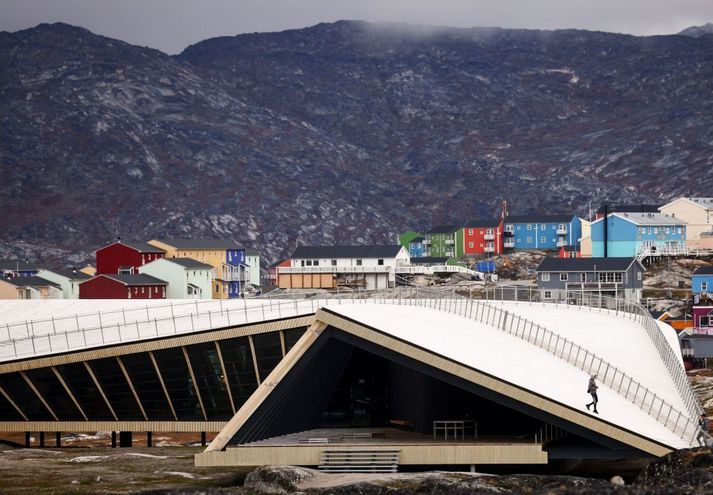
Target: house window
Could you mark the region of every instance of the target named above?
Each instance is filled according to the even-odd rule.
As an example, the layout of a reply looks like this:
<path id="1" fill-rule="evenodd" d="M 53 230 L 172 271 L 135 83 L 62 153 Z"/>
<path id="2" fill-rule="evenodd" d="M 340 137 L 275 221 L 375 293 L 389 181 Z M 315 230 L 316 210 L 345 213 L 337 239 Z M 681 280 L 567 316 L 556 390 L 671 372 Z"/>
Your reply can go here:
<path id="1" fill-rule="evenodd" d="M 362 259 L 357 259 L 356 262 L 356 266 L 362 266 Z"/>
<path id="2" fill-rule="evenodd" d="M 474 229 L 469 229 L 468 231 L 468 235 L 472 236 L 474 231 L 472 230 Z"/>
<path id="3" fill-rule="evenodd" d="M 559 276 L 560 281 L 567 281 L 568 279 L 568 273 L 560 273 L 560 278 Z"/>
<path id="4" fill-rule="evenodd" d="M 473 248 L 474 247 L 474 243 L 473 242 L 469 242 L 468 246 L 469 248 Z"/>
<path id="5" fill-rule="evenodd" d="M 708 289 L 708 283 L 706 282 L 701 282 L 701 291 L 707 291 Z"/>
<path id="6" fill-rule="evenodd" d="M 641 272 L 637 272 L 637 280 L 641 281 L 642 279 L 642 274 Z"/>
<path id="7" fill-rule="evenodd" d="M 378 264 L 379 266 L 383 266 L 384 264 L 384 259 L 378 259 L 377 265 Z"/>
<path id="8" fill-rule="evenodd" d="M 546 237 L 542 236 L 540 240 L 541 243 L 546 243 Z"/>
<path id="9" fill-rule="evenodd" d="M 532 224 L 527 224 L 527 229 L 528 231 L 532 230 Z"/>
<path id="10" fill-rule="evenodd" d="M 580 281 L 582 282 L 586 282 L 586 273 L 581 273 L 580 276 Z"/>
<path id="11" fill-rule="evenodd" d="M 546 281 L 550 281 L 550 273 L 542 273 L 541 276 L 541 281 L 546 282 Z"/>
<path id="12" fill-rule="evenodd" d="M 671 228 L 667 227 L 665 229 L 665 234 L 670 234 L 670 229 Z"/>
<path id="13" fill-rule="evenodd" d="M 551 291 L 544 291 L 544 298 L 546 299 L 550 299 L 552 298 L 552 294 Z"/>
<path id="14" fill-rule="evenodd" d="M 337 266 L 337 261 L 336 259 L 332 259 L 331 262 L 331 266 Z"/>
<path id="15" fill-rule="evenodd" d="M 313 266 L 319 266 L 319 260 L 314 260 L 313 262 Z"/>
<path id="16" fill-rule="evenodd" d="M 659 228 L 657 227 L 655 227 L 653 228 L 654 234 L 658 234 L 659 232 Z"/>
<path id="17" fill-rule="evenodd" d="M 677 231 L 679 235 L 682 234 L 682 227 L 678 227 L 677 230 Z"/>
<path id="18" fill-rule="evenodd" d="M 306 260 L 306 265 L 308 266 L 312 266 L 312 260 Z"/>
<path id="19" fill-rule="evenodd" d="M 527 237 L 527 243 L 530 244 L 533 242 L 532 237 Z"/>
<path id="20" fill-rule="evenodd" d="M 648 234 L 652 234 L 653 230 L 652 227 L 649 226 L 648 229 Z"/>
<path id="21" fill-rule="evenodd" d="M 493 229 L 487 229 L 486 232 L 487 235 L 493 235 L 494 231 L 493 233 Z"/>
<path id="22" fill-rule="evenodd" d="M 699 326 L 713 326 L 713 318 L 712 318 L 708 316 L 701 316 L 699 319 Z"/>
<path id="23" fill-rule="evenodd" d="M 305 260 L 301 260 L 301 266 L 304 267 L 305 265 Z"/>
<path id="24" fill-rule="evenodd" d="M 641 234 L 646 234 L 646 227 L 641 227 Z"/>
<path id="25" fill-rule="evenodd" d="M 541 224 L 541 230 L 546 230 L 546 226 L 545 224 Z M 554 226 L 553 227 L 554 229 Z"/>
<path id="26" fill-rule="evenodd" d="M 145 292 L 145 288 L 143 287 L 141 287 L 141 293 L 144 294 Z"/>
<path id="27" fill-rule="evenodd" d="M 577 257 L 577 253 L 575 251 L 571 251 L 567 254 L 569 254 L 569 258 L 575 258 Z"/>
<path id="28" fill-rule="evenodd" d="M 218 293 L 220 292 L 220 287 L 217 283 L 216 285 L 216 286 L 215 290 L 217 294 Z"/>

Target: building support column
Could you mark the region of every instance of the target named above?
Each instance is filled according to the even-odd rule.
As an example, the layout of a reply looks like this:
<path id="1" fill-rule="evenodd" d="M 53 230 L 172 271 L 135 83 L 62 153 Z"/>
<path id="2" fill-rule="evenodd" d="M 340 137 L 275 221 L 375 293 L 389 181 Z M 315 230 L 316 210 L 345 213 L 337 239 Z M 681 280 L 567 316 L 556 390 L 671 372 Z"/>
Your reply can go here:
<path id="1" fill-rule="evenodd" d="M 39 447 L 43 448 L 44 446 L 45 448 L 45 432 L 40 432 L 39 435 Z"/>
<path id="2" fill-rule="evenodd" d="M 28 431 L 26 431 L 25 434 L 25 447 L 29 448 L 31 445 L 31 433 Z"/>
<path id="3" fill-rule="evenodd" d="M 111 434 L 111 446 L 112 448 L 116 448 L 117 446 L 117 440 L 116 431 L 112 431 Z"/>
<path id="4" fill-rule="evenodd" d="M 122 448 L 132 447 L 132 432 L 123 431 L 119 431 L 119 447 Z"/>
<path id="5" fill-rule="evenodd" d="M 151 431 L 147 431 L 147 447 L 151 448 L 153 446 L 152 443 L 152 433 Z"/>
<path id="6" fill-rule="evenodd" d="M 202 431 L 200 436 L 201 440 L 201 446 L 205 447 L 206 445 L 206 432 Z"/>
<path id="7" fill-rule="evenodd" d="M 56 447 L 59 448 L 61 447 L 61 432 L 56 432 L 55 435 L 55 439 Z"/>

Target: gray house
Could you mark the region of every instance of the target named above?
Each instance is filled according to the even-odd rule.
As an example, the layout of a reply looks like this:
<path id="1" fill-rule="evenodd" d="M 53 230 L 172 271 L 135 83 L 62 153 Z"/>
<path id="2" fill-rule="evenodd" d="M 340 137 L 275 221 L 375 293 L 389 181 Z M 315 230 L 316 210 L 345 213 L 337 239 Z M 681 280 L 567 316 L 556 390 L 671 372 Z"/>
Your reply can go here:
<path id="1" fill-rule="evenodd" d="M 642 295 L 644 266 L 634 258 L 545 258 L 536 269 L 538 287 L 542 300 L 565 300 L 578 299 L 583 296 L 600 295 L 621 298 L 632 301 L 639 301 Z"/>

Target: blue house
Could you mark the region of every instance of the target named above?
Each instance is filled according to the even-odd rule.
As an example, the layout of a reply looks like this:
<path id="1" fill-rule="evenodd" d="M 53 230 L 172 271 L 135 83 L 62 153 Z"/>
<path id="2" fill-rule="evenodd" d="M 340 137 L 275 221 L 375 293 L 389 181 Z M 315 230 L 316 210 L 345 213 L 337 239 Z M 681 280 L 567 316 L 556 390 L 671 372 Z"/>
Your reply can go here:
<path id="1" fill-rule="evenodd" d="M 532 249 L 553 250 L 563 246 L 578 246 L 582 234 L 581 229 L 581 221 L 576 215 L 564 214 L 557 215 L 539 215 L 507 216 L 504 222 L 504 248 L 509 249 L 523 250 Z"/>
<path id="2" fill-rule="evenodd" d="M 38 267 L 25 261 L 0 260 L 0 276 L 13 277 L 27 277 L 36 276 L 39 271 Z"/>
<path id="3" fill-rule="evenodd" d="M 408 247 L 409 254 L 413 258 L 420 258 L 424 256 L 424 251 L 423 242 L 425 238 L 424 236 L 418 236 L 410 241 Z"/>
<path id="4" fill-rule="evenodd" d="M 636 257 L 644 252 L 653 255 L 661 255 L 685 250 L 686 223 L 680 219 L 659 213 L 643 212 L 645 213 L 613 213 L 608 215 L 607 219 L 601 218 L 591 223 L 592 257 L 605 257 L 605 236 L 607 249 L 606 257 Z"/>
<path id="5" fill-rule="evenodd" d="M 696 295 L 709 294 L 713 294 L 713 265 L 700 267 L 693 273 L 692 280 L 692 292 Z"/>

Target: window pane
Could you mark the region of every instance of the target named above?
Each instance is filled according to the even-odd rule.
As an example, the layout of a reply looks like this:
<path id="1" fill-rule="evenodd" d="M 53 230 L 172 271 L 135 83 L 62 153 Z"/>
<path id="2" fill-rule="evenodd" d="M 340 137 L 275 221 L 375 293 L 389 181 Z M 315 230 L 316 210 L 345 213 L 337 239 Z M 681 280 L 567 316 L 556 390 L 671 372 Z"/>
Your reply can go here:
<path id="1" fill-rule="evenodd" d="M 204 419 L 191 377 L 181 348 L 174 348 L 172 349 L 166 349 L 154 352 L 155 357 L 168 392 L 179 420 L 202 420 Z"/>
<path id="2" fill-rule="evenodd" d="M 143 420 L 144 418 L 127 381 L 116 359 L 114 357 L 90 361 L 89 364 L 98 380 L 119 420 Z"/>
<path id="3" fill-rule="evenodd" d="M 59 380 L 50 368 L 39 368 L 41 369 L 28 370 L 27 374 L 35 386 L 60 420 L 83 420 L 83 417 Z"/>
<path id="4" fill-rule="evenodd" d="M 236 408 L 240 408 L 243 404 L 257 388 L 257 379 L 255 374 L 253 361 L 247 336 L 239 338 L 224 340 L 219 342 L 231 391 Z"/>
<path id="5" fill-rule="evenodd" d="M 306 328 L 297 328 L 286 330 L 284 331 L 286 352 L 288 352 L 305 332 Z"/>
<path id="6" fill-rule="evenodd" d="M 174 420 L 169 404 L 154 367 L 147 352 L 122 356 L 120 358 L 126 369 L 147 415 L 149 420 Z"/>
<path id="7" fill-rule="evenodd" d="M 112 420 L 113 418 L 110 411 L 88 372 L 82 363 L 74 363 L 56 367 L 60 373 L 87 416 L 91 420 Z"/>
<path id="8" fill-rule="evenodd" d="M 208 420 L 229 420 L 233 415 L 225 385 L 222 369 L 215 345 L 212 342 L 188 346 L 187 350 L 206 412 Z"/>
<path id="9" fill-rule="evenodd" d="M 282 351 L 278 332 L 270 332 L 253 336 L 256 357 L 261 381 L 265 379 L 274 368 L 278 364 L 282 358 Z"/>
<path id="10" fill-rule="evenodd" d="M 30 420 L 55 420 L 50 413 L 19 373 L 0 374 L 0 384 L 4 389 Z"/>

